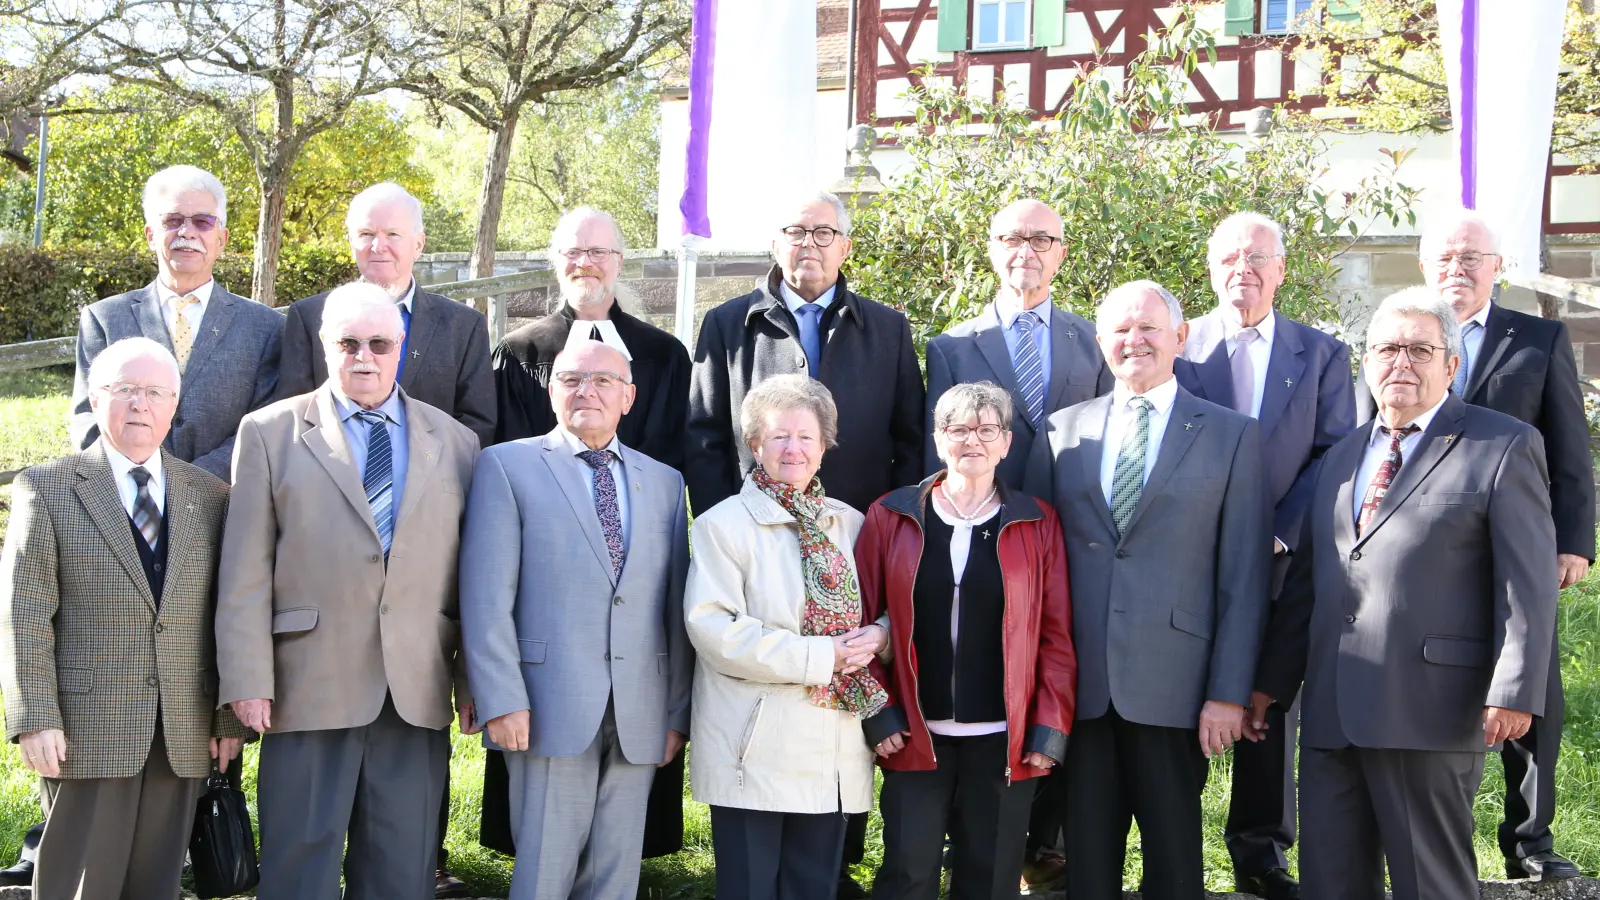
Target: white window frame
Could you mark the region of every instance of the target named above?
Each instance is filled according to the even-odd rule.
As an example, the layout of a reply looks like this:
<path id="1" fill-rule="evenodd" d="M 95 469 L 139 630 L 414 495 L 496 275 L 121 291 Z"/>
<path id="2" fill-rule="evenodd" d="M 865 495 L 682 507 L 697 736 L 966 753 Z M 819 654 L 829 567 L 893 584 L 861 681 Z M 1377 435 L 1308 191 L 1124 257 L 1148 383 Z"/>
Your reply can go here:
<path id="1" fill-rule="evenodd" d="M 1278 29 L 1268 29 L 1268 8 L 1271 0 L 1261 0 L 1259 7 L 1259 34 L 1268 35 L 1284 35 L 1297 33 L 1296 25 L 1312 7 L 1314 0 L 1285 0 L 1287 7 L 1286 24 L 1284 28 Z"/>
<path id="2" fill-rule="evenodd" d="M 974 0 L 972 7 L 972 51 L 980 51 L 1031 49 L 1032 0 Z M 1004 14 L 1006 7 L 1021 1 L 1023 7 L 1024 29 L 1023 37 L 1018 41 L 1000 41 L 986 44 L 980 42 L 980 8 L 987 6 L 998 6 L 999 18 L 999 31 L 1003 36 L 1005 25 Z"/>

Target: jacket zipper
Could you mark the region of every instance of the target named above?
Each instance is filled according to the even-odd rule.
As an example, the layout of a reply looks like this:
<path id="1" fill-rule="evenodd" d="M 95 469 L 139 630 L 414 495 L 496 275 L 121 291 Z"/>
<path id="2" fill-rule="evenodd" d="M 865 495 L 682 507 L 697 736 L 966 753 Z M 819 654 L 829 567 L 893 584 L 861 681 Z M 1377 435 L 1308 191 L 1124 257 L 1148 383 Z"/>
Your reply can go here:
<path id="1" fill-rule="evenodd" d="M 744 763 L 749 747 L 753 741 L 755 731 L 768 694 L 764 692 L 758 696 L 747 721 L 740 743 L 736 767 L 737 784 L 741 790 L 744 784 L 743 773 Z"/>

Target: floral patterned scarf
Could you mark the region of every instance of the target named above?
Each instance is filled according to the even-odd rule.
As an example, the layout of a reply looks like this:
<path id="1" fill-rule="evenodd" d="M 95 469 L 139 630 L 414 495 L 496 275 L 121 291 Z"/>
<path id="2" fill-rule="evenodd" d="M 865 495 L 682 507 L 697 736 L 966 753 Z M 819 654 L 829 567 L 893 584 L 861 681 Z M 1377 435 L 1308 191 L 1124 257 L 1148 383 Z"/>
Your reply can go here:
<path id="1" fill-rule="evenodd" d="M 798 526 L 802 574 L 806 590 L 806 605 L 802 621 L 802 635 L 835 637 L 860 627 L 862 614 L 862 601 L 858 582 L 849 561 L 817 521 L 825 495 L 820 481 L 815 478 L 804 489 L 774 480 L 758 465 L 752 476 L 756 486 L 795 518 Z M 886 691 L 866 669 L 846 675 L 835 672 L 829 684 L 810 687 L 810 701 L 819 707 L 845 710 L 864 720 L 882 710 L 889 703 Z"/>

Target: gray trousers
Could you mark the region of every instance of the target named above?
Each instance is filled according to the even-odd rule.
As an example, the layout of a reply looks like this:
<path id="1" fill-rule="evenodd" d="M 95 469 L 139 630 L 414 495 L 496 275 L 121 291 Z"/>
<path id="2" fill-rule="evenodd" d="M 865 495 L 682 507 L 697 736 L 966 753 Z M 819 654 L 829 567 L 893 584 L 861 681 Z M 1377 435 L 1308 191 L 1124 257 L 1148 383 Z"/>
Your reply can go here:
<path id="1" fill-rule="evenodd" d="M 140 774 L 125 778 L 89 779 L 41 779 L 41 799 L 48 822 L 38 848 L 32 895 L 39 900 L 140 900 L 178 896 L 180 881 L 198 799 L 205 779 L 179 777 L 173 773 L 166 750 L 163 731 L 158 720 L 147 762 Z"/>
<path id="2" fill-rule="evenodd" d="M 572 758 L 536 757 L 527 752 L 504 753 L 508 771 L 511 829 L 518 853 L 509 898 L 513 900 L 630 900 L 636 898 L 647 802 L 657 766 L 628 763 L 618 741 L 613 708 L 608 704 L 600 729 L 584 753 Z"/>
<path id="3" fill-rule="evenodd" d="M 431 900 L 434 894 L 438 815 L 449 757 L 448 732 L 416 727 L 403 721 L 387 698 L 378 718 L 368 725 L 355 728 L 264 735 L 259 762 L 257 795 L 261 844 L 259 900 L 339 900 L 342 861 L 345 900 Z"/>
<path id="4" fill-rule="evenodd" d="M 1385 860 L 1394 900 L 1459 900 L 1478 896 L 1473 805 L 1484 767 L 1485 753 L 1371 749 L 1351 747 L 1331 751 L 1302 746 L 1300 775 L 1301 827 L 1300 870 L 1303 900 L 1383 900 Z"/>

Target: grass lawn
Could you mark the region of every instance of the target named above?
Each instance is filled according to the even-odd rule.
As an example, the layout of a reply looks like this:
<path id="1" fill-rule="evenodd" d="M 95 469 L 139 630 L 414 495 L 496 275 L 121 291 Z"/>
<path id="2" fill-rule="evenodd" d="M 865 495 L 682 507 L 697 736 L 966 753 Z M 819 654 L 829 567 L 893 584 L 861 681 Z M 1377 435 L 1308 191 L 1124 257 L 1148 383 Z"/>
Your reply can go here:
<path id="1" fill-rule="evenodd" d="M 1558 771 L 1557 848 L 1590 873 L 1600 869 L 1600 573 L 1563 594 L 1561 611 L 1562 663 L 1566 686 L 1566 736 Z M 0 471 L 47 460 L 67 451 L 66 424 L 71 383 L 70 368 L 0 375 Z M 447 838 L 454 871 L 484 896 L 504 896 L 510 886 L 510 860 L 476 845 L 484 754 L 477 739 L 454 734 L 450 831 Z M 685 798 L 685 852 L 645 863 L 642 882 L 650 897 L 665 900 L 712 899 L 714 867 L 707 807 Z M 34 778 L 22 766 L 14 747 L 0 748 L 0 867 L 14 859 L 24 830 L 38 817 Z M 1205 795 L 1207 887 L 1213 890 L 1231 890 L 1231 869 L 1221 836 L 1226 813 L 1231 760 L 1226 757 L 1213 761 L 1212 776 Z M 1477 847 L 1480 870 L 1487 878 L 1504 877 L 1494 837 L 1502 806 L 1503 780 L 1499 760 L 1489 759 L 1477 804 Z M 881 823 L 873 812 L 866 861 L 857 871 L 858 880 L 867 885 L 881 856 Z M 1137 884 L 1140 866 L 1136 836 L 1132 837 L 1124 883 L 1131 889 Z M 254 797 L 254 747 L 247 751 L 247 791 Z M 0 528 L 9 512 L 9 489 L 0 487 Z"/>

